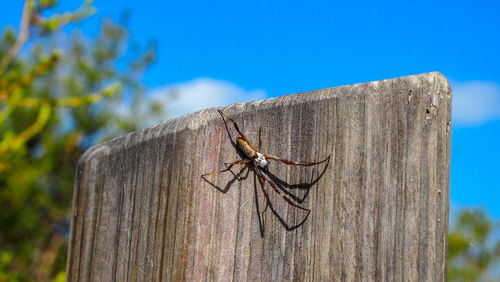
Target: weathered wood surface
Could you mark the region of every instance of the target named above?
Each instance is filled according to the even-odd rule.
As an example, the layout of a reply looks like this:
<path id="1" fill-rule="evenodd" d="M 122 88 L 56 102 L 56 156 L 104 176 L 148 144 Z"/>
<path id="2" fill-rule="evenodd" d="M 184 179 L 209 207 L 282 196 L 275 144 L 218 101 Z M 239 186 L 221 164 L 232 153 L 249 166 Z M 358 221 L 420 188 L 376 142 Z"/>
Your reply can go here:
<path id="1" fill-rule="evenodd" d="M 262 193 L 250 170 L 246 179 L 239 181 L 229 172 L 213 178 L 215 186 L 228 191 L 224 194 L 200 178 L 201 174 L 224 168 L 223 163 L 239 159 L 240 155 L 231 144 L 224 122 L 216 109 L 209 109 L 117 138 L 88 150 L 79 162 L 76 179 L 67 274 L 70 281 L 167 281 L 171 280 L 204 281 L 228 280 L 275 281 L 285 280 L 308 281 L 441 281 L 446 279 L 446 263 L 449 189 L 451 90 L 445 78 L 439 72 L 308 92 L 226 107 L 223 111 L 235 119 L 249 139 L 257 143 L 259 126 L 263 127 L 263 152 L 298 161 L 314 161 L 330 156 L 331 160 L 323 174 L 309 189 L 307 197 L 301 205 L 312 210 L 304 225 L 287 232 L 270 211 L 265 212 L 264 238 L 260 236 L 256 199 L 262 203 Z M 298 168 L 272 162 L 269 171 L 286 183 L 305 183 L 320 175 L 325 166 L 314 168 Z M 288 221 L 302 216 L 273 193 L 276 211 Z M 235 138 L 233 128 L 228 124 L 229 133 Z"/>

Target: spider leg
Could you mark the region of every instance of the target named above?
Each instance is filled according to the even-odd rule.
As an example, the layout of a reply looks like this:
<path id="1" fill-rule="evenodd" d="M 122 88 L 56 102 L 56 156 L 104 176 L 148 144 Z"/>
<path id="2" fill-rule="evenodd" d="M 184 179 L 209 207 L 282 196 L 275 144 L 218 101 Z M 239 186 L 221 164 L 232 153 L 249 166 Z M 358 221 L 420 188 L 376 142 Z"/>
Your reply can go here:
<path id="1" fill-rule="evenodd" d="M 280 222 L 288 231 L 294 230 L 295 229 L 302 225 L 308 217 L 311 211 L 312 210 L 297 205 L 294 203 L 285 195 L 279 190 L 275 184 L 267 175 L 257 168 L 256 171 L 260 181 L 266 181 L 270 184 L 274 191 L 278 194 L 290 205 L 299 209 L 306 211 L 307 213 L 303 220 L 299 223 L 298 224 L 293 226 L 289 226 L 282 217 L 279 216 L 270 204 L 269 195 L 265 191 L 266 198 L 268 202 L 268 205 L 266 205 L 266 210 L 268 206 L 269 206 Z M 263 188 L 262 184 L 261 185 Z"/>
<path id="2" fill-rule="evenodd" d="M 231 163 L 224 163 L 224 166 L 225 164 L 227 170 L 228 170 L 233 174 L 236 179 L 240 181 L 245 178 L 241 178 L 238 176 L 241 172 L 238 175 L 234 173 L 231 169 L 234 165 L 241 165 L 249 163 L 252 160 L 250 159 L 243 159 L 245 160 L 238 161 Z M 247 170 L 247 174 L 248 176 L 248 172 Z"/>
<path id="3" fill-rule="evenodd" d="M 262 127 L 259 127 L 259 145 L 258 149 L 259 151 L 261 150 L 262 142 Z"/>
<path id="4" fill-rule="evenodd" d="M 309 213 L 310 211 L 309 209 L 299 206 L 294 203 L 283 193 L 278 189 L 276 185 L 266 174 L 261 172 L 262 173 L 260 173 L 271 186 L 275 192 L 279 194 L 288 204 L 292 206 L 306 211 Z"/>
<path id="5" fill-rule="evenodd" d="M 256 148 L 252 144 L 240 130 L 236 122 L 229 116 L 224 113 L 220 110 L 217 111 L 224 117 L 232 122 L 234 126 L 238 133 L 242 138 L 244 140 L 248 143 L 253 147 Z"/>
<path id="6" fill-rule="evenodd" d="M 328 160 L 329 158 L 329 157 L 324 160 L 318 162 L 304 163 L 299 163 L 284 159 L 274 156 L 266 154 L 264 154 L 265 159 L 269 159 L 282 162 L 289 165 L 300 166 L 311 166 L 320 164 Z"/>
<path id="7" fill-rule="evenodd" d="M 240 160 L 230 163 L 225 163 L 226 169 L 205 174 L 201 175 L 202 179 L 203 178 L 206 176 L 215 175 L 228 171 L 230 171 L 233 166 L 236 165 L 246 164 L 250 162 L 252 160 L 250 159 L 243 159 L 245 160 Z"/>
<path id="8" fill-rule="evenodd" d="M 264 214 L 267 209 L 269 205 L 270 199 L 269 195 L 266 189 L 265 188 L 266 181 L 262 175 L 257 167 L 254 167 L 254 169 L 258 177 L 261 188 L 265 196 L 266 200 L 266 205 L 264 209 L 261 214 L 261 218 L 263 223 L 263 226 L 265 226 L 265 219 Z"/>

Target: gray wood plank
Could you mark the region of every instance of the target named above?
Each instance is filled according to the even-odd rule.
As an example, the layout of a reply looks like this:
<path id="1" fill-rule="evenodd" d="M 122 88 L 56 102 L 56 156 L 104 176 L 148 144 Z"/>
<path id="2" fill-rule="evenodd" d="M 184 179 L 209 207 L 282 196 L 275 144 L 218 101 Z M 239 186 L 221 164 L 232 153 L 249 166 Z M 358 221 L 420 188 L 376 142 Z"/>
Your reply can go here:
<path id="1" fill-rule="evenodd" d="M 68 280 L 91 281 L 175 281 L 230 280 L 275 281 L 288 280 L 311 281 L 393 280 L 404 281 L 446 281 L 447 230 L 448 226 L 451 123 L 451 90 L 447 81 L 441 74 L 435 72 L 400 78 L 325 89 L 230 106 L 221 109 L 236 121 L 244 133 L 254 144 L 258 144 L 258 129 L 263 128 L 262 152 L 301 162 L 318 161 L 330 156 L 330 161 L 313 167 L 297 167 L 275 162 L 270 164 L 269 171 L 275 181 L 288 187 L 286 191 L 305 198 L 299 205 L 311 210 L 308 219 L 295 230 L 287 231 L 269 208 L 265 213 L 263 238 L 260 231 L 258 205 L 263 211 L 265 198 L 251 168 L 235 167 L 232 174 L 228 172 L 207 178 L 215 187 L 200 178 L 202 174 L 225 168 L 223 164 L 243 157 L 231 143 L 228 133 L 235 139 L 236 133 L 230 122 L 226 125 L 216 109 L 208 109 L 120 137 L 89 149 L 79 161 L 76 178 L 67 272 Z M 304 219 L 304 212 L 289 205 L 267 185 L 272 206 L 284 221 L 292 225 Z M 239 181 L 234 175 L 240 173 L 247 178 Z"/>

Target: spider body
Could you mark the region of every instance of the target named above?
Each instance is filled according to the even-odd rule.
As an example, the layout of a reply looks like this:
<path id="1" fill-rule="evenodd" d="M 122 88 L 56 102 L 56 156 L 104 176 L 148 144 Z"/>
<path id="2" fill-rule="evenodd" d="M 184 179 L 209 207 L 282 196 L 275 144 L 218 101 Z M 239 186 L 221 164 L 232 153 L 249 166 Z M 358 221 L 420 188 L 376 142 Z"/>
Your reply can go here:
<path id="1" fill-rule="evenodd" d="M 261 168 L 266 168 L 269 163 L 264 154 L 261 153 L 248 142 L 243 139 L 244 138 L 238 137 L 236 139 L 238 146 L 248 158 L 253 160 L 254 164 L 260 167 Z"/>
<path id="2" fill-rule="evenodd" d="M 262 220 L 264 217 L 264 213 L 269 205 L 273 209 L 268 191 L 265 186 L 267 182 L 271 186 L 273 191 L 283 198 L 288 204 L 299 209 L 307 212 L 307 214 L 303 220 L 298 224 L 294 226 L 289 226 L 274 212 L 284 227 L 288 230 L 292 230 L 303 224 L 307 218 L 310 212 L 310 210 L 295 203 L 282 192 L 280 190 L 268 174 L 268 169 L 267 169 L 270 160 L 278 161 L 293 166 L 303 166 L 305 167 L 317 165 L 330 159 L 328 157 L 324 160 L 317 162 L 301 163 L 288 160 L 275 156 L 261 153 L 262 140 L 261 136 L 262 128 L 259 128 L 259 144 L 258 148 L 251 143 L 240 130 L 238 125 L 232 118 L 219 110 L 218 111 L 223 118 L 224 122 L 227 120 L 231 121 L 239 135 L 236 139 L 237 146 L 244 154 L 247 158 L 228 163 L 225 163 L 226 169 L 204 174 L 200 176 L 207 181 L 205 178 L 206 176 L 215 175 L 228 171 L 235 165 L 242 165 L 252 163 L 255 172 L 258 178 L 261 188 L 266 200 L 266 206 L 261 216 Z M 261 236 L 263 236 L 263 225 L 261 225 Z"/>

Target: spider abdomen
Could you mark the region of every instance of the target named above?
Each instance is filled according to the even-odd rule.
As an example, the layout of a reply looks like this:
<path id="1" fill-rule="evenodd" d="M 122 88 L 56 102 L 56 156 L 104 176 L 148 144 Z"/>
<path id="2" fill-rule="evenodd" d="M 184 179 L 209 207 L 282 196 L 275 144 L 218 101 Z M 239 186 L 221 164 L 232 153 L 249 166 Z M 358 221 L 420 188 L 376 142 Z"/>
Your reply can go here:
<path id="1" fill-rule="evenodd" d="M 241 138 L 239 136 L 236 140 L 238 144 L 239 147 L 247 157 L 252 159 L 255 158 L 257 151 L 256 149 L 247 142 Z"/>
<path id="2" fill-rule="evenodd" d="M 235 140 L 237 140 L 238 145 L 240 148 L 248 158 L 252 159 L 254 163 L 258 166 L 262 168 L 265 168 L 269 163 L 265 156 L 259 152 L 255 148 L 242 138 L 239 137 Z"/>

